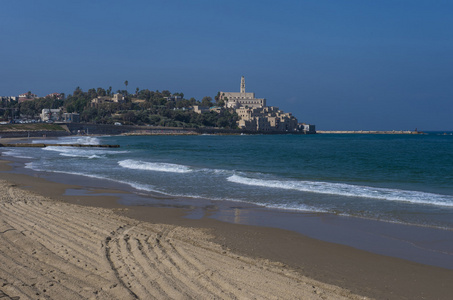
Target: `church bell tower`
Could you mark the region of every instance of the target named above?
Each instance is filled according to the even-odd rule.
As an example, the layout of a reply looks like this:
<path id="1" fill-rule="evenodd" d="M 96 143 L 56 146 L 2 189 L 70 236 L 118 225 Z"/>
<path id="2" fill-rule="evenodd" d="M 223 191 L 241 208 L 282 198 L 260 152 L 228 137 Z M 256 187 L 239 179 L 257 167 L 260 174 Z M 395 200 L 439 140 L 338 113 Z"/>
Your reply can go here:
<path id="1" fill-rule="evenodd" d="M 240 93 L 245 93 L 245 79 L 243 75 L 241 78 L 241 82 Z"/>

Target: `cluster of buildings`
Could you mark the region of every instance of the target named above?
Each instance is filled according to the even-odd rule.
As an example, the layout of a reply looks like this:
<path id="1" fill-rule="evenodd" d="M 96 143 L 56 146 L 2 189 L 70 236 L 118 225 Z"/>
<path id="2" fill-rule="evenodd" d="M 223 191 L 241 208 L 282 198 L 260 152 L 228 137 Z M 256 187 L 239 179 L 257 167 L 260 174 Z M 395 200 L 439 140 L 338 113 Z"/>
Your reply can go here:
<path id="1" fill-rule="evenodd" d="M 219 92 L 220 100 L 224 100 L 224 107 L 211 107 L 195 106 L 188 108 L 199 114 L 206 112 L 213 111 L 220 113 L 224 109 L 233 109 L 239 115 L 238 127 L 243 130 L 254 131 L 296 132 L 315 133 L 315 126 L 309 124 L 301 123 L 290 113 L 285 113 L 277 107 L 271 106 L 266 106 L 266 99 L 262 98 L 255 98 L 255 93 L 245 91 L 245 77 L 241 76 L 240 92 Z M 47 122 L 53 122 L 57 121 L 68 122 L 80 122 L 80 116 L 76 113 L 66 113 L 61 109 L 43 109 L 40 115 L 42 121 Z M 122 94 L 118 93 L 111 96 L 101 96 L 91 100 L 90 106 L 96 108 L 103 104 L 114 103 L 122 103 L 126 100 Z M 22 102 L 36 99 L 38 96 L 30 92 L 14 97 L 0 97 L 1 102 Z M 46 96 L 46 98 L 59 99 L 64 99 L 64 94 L 57 93 L 53 93 Z M 183 99 L 181 95 L 170 95 L 166 100 L 176 102 Z"/>
<path id="2" fill-rule="evenodd" d="M 123 103 L 125 100 L 125 98 L 122 94 L 118 93 L 117 93 L 112 96 L 113 97 L 105 96 L 100 96 L 91 100 L 91 107 L 97 107 L 100 105 L 110 103 Z"/>
<path id="3" fill-rule="evenodd" d="M 293 132 L 316 133 L 315 125 L 300 123 L 298 121 L 291 113 L 285 113 L 277 107 L 271 106 L 266 106 L 266 99 L 262 98 L 255 98 L 255 93 L 251 92 L 246 92 L 245 87 L 245 79 L 243 75 L 241 78 L 240 92 L 220 92 L 219 95 L 220 99 L 224 100 L 226 109 L 234 109 L 239 117 L 238 126 L 240 129 L 252 131 L 264 131 Z M 200 114 L 206 112 L 213 111 L 220 112 L 223 107 L 215 107 L 193 106 L 193 111 Z"/>
<path id="4" fill-rule="evenodd" d="M 315 133 L 315 126 L 310 124 L 298 123 L 298 120 L 290 113 L 285 113 L 277 107 L 271 106 L 266 106 L 266 99 L 262 98 L 255 98 L 255 93 L 247 93 L 245 89 L 245 79 L 242 75 L 240 87 L 240 92 L 220 92 L 221 99 L 225 101 L 225 107 L 234 109 L 240 118 L 238 122 L 238 126 L 240 129 L 253 131 L 281 131 L 292 132 L 299 131 L 307 133 Z"/>
<path id="5" fill-rule="evenodd" d="M 67 113 L 61 108 L 57 109 L 43 109 L 39 116 L 42 122 L 80 122 L 80 115 L 77 113 Z M 32 101 L 39 98 L 37 95 L 31 92 L 27 92 L 19 95 L 20 96 L 0 96 L 0 102 L 5 103 L 22 103 L 28 101 Z M 44 98 L 49 98 L 57 100 L 63 100 L 66 96 L 62 93 L 52 93 L 45 96 Z M 19 119 L 14 122 L 25 123 L 36 122 L 36 120 L 29 120 Z"/>
<path id="6" fill-rule="evenodd" d="M 27 92 L 27 93 L 20 94 L 19 96 L 0 96 L 0 101 L 9 103 L 10 102 L 17 102 L 21 103 L 27 101 L 31 101 L 36 99 L 39 98 L 37 95 L 31 92 Z M 62 100 L 66 97 L 63 93 L 51 93 L 44 97 L 45 98 L 49 98 L 53 99 Z"/>

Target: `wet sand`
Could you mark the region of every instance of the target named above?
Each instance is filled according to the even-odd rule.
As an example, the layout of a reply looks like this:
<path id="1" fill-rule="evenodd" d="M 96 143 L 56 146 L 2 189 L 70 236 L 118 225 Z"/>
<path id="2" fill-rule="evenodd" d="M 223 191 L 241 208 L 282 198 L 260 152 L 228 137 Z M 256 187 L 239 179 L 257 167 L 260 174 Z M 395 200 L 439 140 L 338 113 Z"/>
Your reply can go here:
<path id="1" fill-rule="evenodd" d="M 132 299 L 136 298 L 181 299 L 236 299 L 252 298 L 265 299 L 360 299 L 364 297 L 380 299 L 450 299 L 453 291 L 453 271 L 375 254 L 345 246 L 316 240 L 288 230 L 226 223 L 209 218 L 193 219 L 183 218 L 189 212 L 185 209 L 136 206 L 125 206 L 118 204 L 119 197 L 105 195 L 125 193 L 117 190 L 94 189 L 91 195 L 78 196 L 64 195 L 67 189 L 83 189 L 79 186 L 51 182 L 34 176 L 1 172 L 0 199 L 0 239 L 0 292 L 11 297 L 64 299 Z M 3 171 L 9 168 L 4 160 L 0 165 Z"/>

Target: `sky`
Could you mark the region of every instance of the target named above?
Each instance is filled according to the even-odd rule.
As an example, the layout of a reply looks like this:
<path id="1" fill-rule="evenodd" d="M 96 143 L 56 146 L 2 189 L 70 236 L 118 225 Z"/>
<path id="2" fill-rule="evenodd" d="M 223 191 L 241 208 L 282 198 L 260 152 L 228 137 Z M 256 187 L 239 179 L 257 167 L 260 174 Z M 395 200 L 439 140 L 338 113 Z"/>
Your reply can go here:
<path id="1" fill-rule="evenodd" d="M 129 81 L 128 90 L 145 89 L 184 93 L 186 99 L 193 97 L 199 100 L 205 96 L 214 97 L 218 91 L 239 92 L 241 76 L 245 76 L 246 92 L 254 92 L 257 98 L 266 98 L 268 106 L 278 106 L 281 110 L 292 113 L 301 122 L 312 124 L 321 130 L 453 130 L 453 1 L 419 0 L 329 0 L 261 1 L 211 0 L 174 1 L 134 0 L 127 1 L 101 0 L 56 1 L 52 0 L 0 0 L 0 96 L 15 96 L 30 91 L 40 96 L 55 92 L 70 94 L 79 86 L 83 89 L 112 87 L 114 91 L 125 88 L 124 81 Z"/>

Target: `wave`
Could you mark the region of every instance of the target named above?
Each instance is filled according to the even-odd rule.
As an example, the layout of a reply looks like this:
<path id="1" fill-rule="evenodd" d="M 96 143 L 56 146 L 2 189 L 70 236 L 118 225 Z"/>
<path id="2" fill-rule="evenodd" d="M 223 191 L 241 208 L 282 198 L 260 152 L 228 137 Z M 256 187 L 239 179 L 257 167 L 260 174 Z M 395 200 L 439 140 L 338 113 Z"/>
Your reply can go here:
<path id="1" fill-rule="evenodd" d="M 97 137 L 87 136 L 74 136 L 72 137 L 65 137 L 57 139 L 53 139 L 41 140 L 43 139 L 37 140 L 33 140 L 32 143 L 63 144 L 76 144 L 93 145 L 97 145 L 101 144 L 101 140 Z"/>
<path id="2" fill-rule="evenodd" d="M 50 151 L 59 152 L 59 155 L 69 157 L 82 157 L 91 159 L 94 158 L 99 158 L 106 157 L 103 155 L 111 154 L 115 154 L 128 153 L 128 151 L 119 151 L 99 149 L 83 149 L 76 147 L 66 147 L 52 146 L 48 146 L 50 147 L 43 148 L 43 150 Z"/>
<path id="3" fill-rule="evenodd" d="M 4 151 L 0 153 L 5 156 L 9 156 L 17 158 L 28 159 L 32 159 L 34 158 L 29 156 L 23 155 L 22 156 L 22 152 L 18 151 L 10 150 L 12 151 Z"/>
<path id="4" fill-rule="evenodd" d="M 161 172 L 184 173 L 188 173 L 193 171 L 189 167 L 182 165 L 167 163 L 163 163 L 149 162 L 133 160 L 128 158 L 127 160 L 123 160 L 118 162 L 119 165 L 124 168 L 139 170 L 157 171 Z"/>
<path id="5" fill-rule="evenodd" d="M 284 189 L 323 194 L 337 195 L 351 197 L 359 197 L 383 200 L 406 202 L 419 204 L 430 205 L 453 207 L 453 196 L 436 194 L 423 192 L 373 187 L 353 185 L 348 184 L 310 181 L 292 181 L 270 180 L 257 179 L 244 177 L 237 175 L 232 175 L 226 179 L 231 182 L 245 185 Z"/>
<path id="6" fill-rule="evenodd" d="M 103 175 L 72 171 L 74 172 L 65 171 L 49 170 L 40 168 L 36 166 L 34 162 L 28 162 L 30 163 L 25 163 L 25 168 L 31 169 L 35 171 L 42 172 L 47 172 L 64 174 L 81 176 L 115 182 L 128 185 L 135 189 L 144 191 L 153 192 L 157 192 L 162 193 L 159 191 L 154 189 L 154 187 L 150 185 L 146 184 L 141 184 L 134 182 L 127 181 L 114 179 L 107 176 L 101 176 Z"/>

